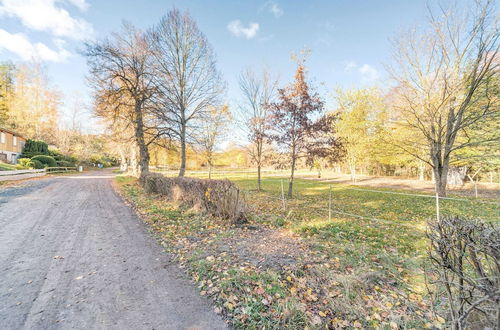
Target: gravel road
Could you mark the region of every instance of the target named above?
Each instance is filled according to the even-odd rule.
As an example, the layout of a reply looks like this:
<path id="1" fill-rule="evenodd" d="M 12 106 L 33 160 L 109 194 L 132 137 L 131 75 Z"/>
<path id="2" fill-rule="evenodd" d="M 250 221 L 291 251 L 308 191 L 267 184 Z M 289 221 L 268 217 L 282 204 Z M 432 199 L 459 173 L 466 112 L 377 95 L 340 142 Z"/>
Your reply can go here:
<path id="1" fill-rule="evenodd" d="M 141 221 L 114 191 L 111 185 L 111 172 L 104 171 L 80 175 L 58 177 L 26 182 L 13 187 L 0 187 L 0 329 L 223 329 L 227 326 L 213 311 L 208 302 L 198 295 L 194 287 L 149 234 Z"/>

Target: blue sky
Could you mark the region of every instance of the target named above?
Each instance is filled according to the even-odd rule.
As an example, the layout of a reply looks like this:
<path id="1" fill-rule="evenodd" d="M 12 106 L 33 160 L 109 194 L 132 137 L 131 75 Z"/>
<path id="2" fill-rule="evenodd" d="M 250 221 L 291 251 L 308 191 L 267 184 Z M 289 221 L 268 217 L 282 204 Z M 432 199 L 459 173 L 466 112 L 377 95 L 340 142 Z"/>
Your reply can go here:
<path id="1" fill-rule="evenodd" d="M 69 96 L 77 90 L 88 99 L 90 94 L 85 82 L 86 66 L 85 60 L 78 53 L 84 39 L 101 38 L 119 29 L 122 19 L 126 20 L 141 28 L 148 28 L 173 7 L 188 11 L 208 38 L 216 53 L 219 67 L 228 83 L 227 99 L 230 104 L 235 105 L 239 96 L 237 81 L 238 74 L 247 66 L 259 67 L 265 65 L 286 84 L 293 76 L 294 65 L 290 58 L 290 54 L 305 47 L 312 51 L 308 64 L 308 75 L 332 107 L 331 98 L 328 94 L 337 86 L 348 87 L 375 85 L 384 86 L 387 82 L 383 63 L 389 63 L 391 54 L 390 39 L 403 29 L 423 23 L 427 14 L 426 0 L 391 0 L 271 1 L 187 0 L 183 1 L 91 0 L 0 0 L 0 61 L 9 60 L 15 61 L 28 60 L 34 56 L 45 62 L 53 85 L 62 92 L 67 107 Z"/>

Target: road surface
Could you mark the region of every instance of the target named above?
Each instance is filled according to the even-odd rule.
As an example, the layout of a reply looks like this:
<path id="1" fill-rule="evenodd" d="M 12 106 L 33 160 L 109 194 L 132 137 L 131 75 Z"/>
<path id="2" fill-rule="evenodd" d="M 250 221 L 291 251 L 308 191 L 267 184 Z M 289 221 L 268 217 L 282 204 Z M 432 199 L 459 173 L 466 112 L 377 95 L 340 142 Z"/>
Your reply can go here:
<path id="1" fill-rule="evenodd" d="M 18 186 L 0 188 L 0 329 L 223 329 L 226 325 L 213 311 L 208 302 L 198 295 L 194 287 L 149 234 L 140 220 L 114 191 L 111 185 L 111 172 L 104 171 L 80 175 L 58 177 L 25 182 Z"/>

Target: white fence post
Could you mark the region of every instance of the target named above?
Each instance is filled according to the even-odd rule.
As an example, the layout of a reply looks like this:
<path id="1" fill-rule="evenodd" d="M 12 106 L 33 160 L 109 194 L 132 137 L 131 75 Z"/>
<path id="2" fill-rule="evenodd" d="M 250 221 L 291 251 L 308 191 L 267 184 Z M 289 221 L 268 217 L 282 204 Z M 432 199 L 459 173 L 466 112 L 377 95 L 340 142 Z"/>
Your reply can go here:
<path id="1" fill-rule="evenodd" d="M 331 222 L 332 218 L 332 186 L 330 183 L 329 188 L 329 222 Z"/>

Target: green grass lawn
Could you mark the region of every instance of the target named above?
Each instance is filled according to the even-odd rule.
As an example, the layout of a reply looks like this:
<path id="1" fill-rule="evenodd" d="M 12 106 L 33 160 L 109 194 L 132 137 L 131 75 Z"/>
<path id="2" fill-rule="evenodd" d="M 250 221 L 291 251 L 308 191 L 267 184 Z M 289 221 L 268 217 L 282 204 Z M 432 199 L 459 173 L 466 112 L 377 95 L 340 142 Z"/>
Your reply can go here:
<path id="1" fill-rule="evenodd" d="M 9 164 L 4 163 L 0 162 L 0 171 L 5 171 L 14 170 L 16 169 L 15 165 Z"/>
<path id="2" fill-rule="evenodd" d="M 305 209 L 309 212 L 314 209 L 316 214 L 328 214 L 329 189 L 332 188 L 332 210 L 351 213 L 366 217 L 372 217 L 399 223 L 415 224 L 430 217 L 435 217 L 436 203 L 434 198 L 393 194 L 389 192 L 404 193 L 413 193 L 419 195 L 424 195 L 420 192 L 414 192 L 405 190 L 375 189 L 390 193 L 373 192 L 373 188 L 354 187 L 347 185 L 322 183 L 309 180 L 296 179 L 294 183 L 294 198 L 289 201 L 290 208 L 296 208 Z M 486 200 L 484 204 L 482 200 L 452 196 L 460 200 L 440 199 L 440 211 L 442 215 L 457 215 L 482 218 L 486 220 L 498 220 L 500 209 L 499 201 Z M 281 190 L 281 178 L 264 178 L 262 182 L 263 192 L 259 193 L 255 191 L 256 184 L 254 179 L 230 178 L 244 190 L 252 201 L 262 199 L 269 201 L 274 198 L 280 204 Z M 283 182 L 286 196 L 287 180 L 284 178 Z M 308 217 L 301 217 L 298 221 L 306 221 Z"/>
<path id="3" fill-rule="evenodd" d="M 242 231 L 217 220 L 191 214 L 152 196 L 147 196 L 131 178 L 118 177 L 123 192 L 147 217 L 147 221 L 163 242 L 199 285 L 201 295 L 210 295 L 220 312 L 237 328 L 341 328 L 405 328 L 412 329 L 444 327 L 442 318 L 433 313 L 426 291 L 423 270 L 426 259 L 425 221 L 435 216 L 435 199 L 429 198 L 373 192 L 359 187 L 337 184 L 332 185 L 332 210 L 362 216 L 356 217 L 333 212 L 330 221 L 328 215 L 330 184 L 306 180 L 296 179 L 294 198 L 286 201 L 286 210 L 282 209 L 281 178 L 264 176 L 262 192 L 257 192 L 255 178 L 245 173 L 224 176 L 235 182 L 244 193 L 253 225 L 269 229 L 263 232 Z M 493 199 L 483 205 L 472 199 L 440 201 L 441 213 L 481 218 L 490 221 L 499 221 L 500 209 Z M 248 244 L 249 250 L 277 246 L 281 248 L 263 258 L 272 260 L 282 254 L 294 254 L 302 258 L 295 258 L 292 264 L 273 267 L 252 264 L 250 256 L 240 251 Z M 300 244 L 283 243 L 273 236 L 266 240 L 268 233 L 280 233 L 300 238 Z M 190 172 L 191 176 L 206 177 L 205 173 Z M 406 191 L 380 189 L 386 191 L 410 193 Z M 285 195 L 287 187 L 285 178 L 284 183 Z"/>

